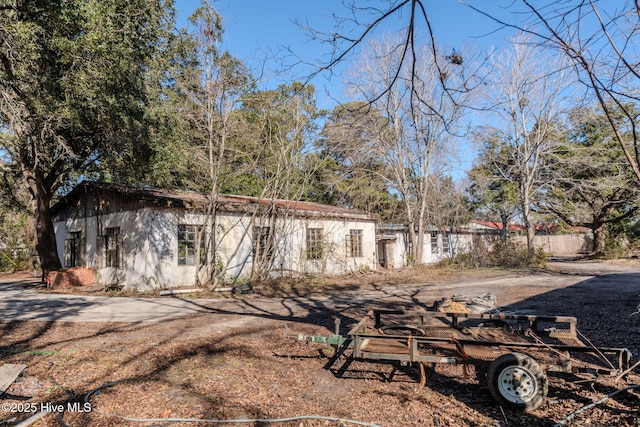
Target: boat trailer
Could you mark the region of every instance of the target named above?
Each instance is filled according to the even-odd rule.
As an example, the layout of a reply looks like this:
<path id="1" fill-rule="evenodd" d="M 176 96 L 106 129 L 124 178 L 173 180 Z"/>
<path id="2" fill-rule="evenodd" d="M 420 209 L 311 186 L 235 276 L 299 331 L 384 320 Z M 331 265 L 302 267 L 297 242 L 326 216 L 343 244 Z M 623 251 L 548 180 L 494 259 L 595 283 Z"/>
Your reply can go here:
<path id="1" fill-rule="evenodd" d="M 511 314 L 467 313 L 418 310 L 372 310 L 344 336 L 340 334 L 340 319 L 336 319 L 335 333 L 328 336 L 297 334 L 285 334 L 302 341 L 324 343 L 333 347 L 334 353 L 326 367 L 330 369 L 345 355 L 344 363 L 337 372 L 345 372 L 353 360 L 398 362 L 404 365 L 419 364 L 421 376 L 420 385 L 426 385 L 425 365 L 446 364 L 470 364 L 486 370 L 488 387 L 491 395 L 500 405 L 521 409 L 533 409 L 539 406 L 548 394 L 547 372 L 578 373 L 614 376 L 624 375 L 629 367 L 631 354 L 627 349 L 595 347 L 578 333 L 576 317 Z"/>

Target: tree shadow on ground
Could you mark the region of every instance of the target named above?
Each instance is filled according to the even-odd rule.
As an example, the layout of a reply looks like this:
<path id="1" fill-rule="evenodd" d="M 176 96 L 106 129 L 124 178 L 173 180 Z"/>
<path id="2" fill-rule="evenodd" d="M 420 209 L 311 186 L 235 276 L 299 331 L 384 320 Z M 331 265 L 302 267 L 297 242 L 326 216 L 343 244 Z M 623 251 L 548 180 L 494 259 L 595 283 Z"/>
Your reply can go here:
<path id="1" fill-rule="evenodd" d="M 235 416 L 236 412 L 223 412 L 220 408 L 231 407 L 256 417 L 267 417 L 272 411 L 248 402 L 227 401 L 224 397 L 211 395 L 194 383 L 172 377 L 174 368 L 189 360 L 197 361 L 202 357 L 211 360 L 232 356 L 249 362 L 264 359 L 264 355 L 237 343 L 248 334 L 274 335 L 274 329 L 287 322 L 302 327 L 320 327 L 328 334 L 332 333 L 335 318 L 341 318 L 343 332 L 363 317 L 369 309 L 428 309 L 434 301 L 426 300 L 419 289 L 400 292 L 396 286 L 378 286 L 370 297 L 355 298 L 352 292 L 272 300 L 234 299 L 212 303 L 202 303 L 196 300 L 182 300 L 193 307 L 193 320 L 224 317 L 249 319 L 249 329 L 230 333 L 222 339 L 190 345 L 183 335 L 193 334 L 192 325 L 182 323 L 184 318 L 163 321 L 161 332 L 153 323 L 113 324 L 89 329 L 86 334 L 76 337 L 60 335 L 56 341 L 38 339 L 51 333 L 59 325 L 57 321 L 35 322 L 25 334 L 13 338 L 7 347 L 22 350 L 44 349 L 52 345 L 68 345 L 91 338 L 110 348 L 127 348 L 118 338 L 130 332 L 154 341 L 134 354 L 124 351 L 114 363 L 118 368 L 138 364 L 140 369 L 122 376 L 122 386 L 166 387 L 197 399 L 205 417 Z M 529 297 L 503 307 L 504 311 L 532 311 L 537 314 L 574 316 L 578 318 L 578 328 L 598 346 L 627 347 L 635 354 L 640 354 L 640 338 L 636 332 L 640 319 L 631 316 L 640 301 L 640 274 L 607 274 L 584 280 L 574 285 Z M 549 425 L 557 421 L 546 415 L 546 409 L 554 400 L 565 399 L 581 404 L 586 402 L 579 386 L 569 389 L 552 387 L 543 411 L 525 413 L 504 409 L 503 413 L 491 399 L 481 375 L 479 381 L 470 379 L 460 372 L 461 366 L 438 368 L 427 373 L 427 386 L 445 396 L 450 395 L 468 407 L 495 420 L 524 425 Z M 421 377 L 414 367 L 404 367 L 393 364 L 362 363 L 342 373 L 344 381 L 356 389 L 358 381 L 400 382 L 412 387 Z M 113 380 L 117 368 L 107 371 L 97 371 L 83 380 L 86 385 L 72 391 L 79 396 L 88 393 L 95 387 Z M 78 300 L 51 305 L 35 302 L 37 311 L 52 308 L 59 315 L 85 308 L 88 301 Z M 414 392 L 379 390 L 380 396 L 396 400 L 422 399 Z M 25 323 L 15 321 L 0 323 L 0 332 L 4 336 Z M 621 395 L 616 399 L 622 406 L 639 408 L 633 396 Z M 617 421 L 632 421 L 634 416 L 623 408 L 615 408 Z M 30 308 L 16 297 L 15 314 Z M 80 362 L 95 365 L 96 355 L 87 353 Z M 159 356 L 157 348 L 174 348 L 168 355 Z M 91 425 L 91 418 L 83 419 L 72 425 Z M 455 411 L 444 403 L 438 414 Z M 599 385 L 598 393 L 607 393 L 614 388 Z M 212 336 L 213 329 L 203 329 L 204 336 Z M 141 360 L 151 361 L 146 369 Z M 436 288 L 436 283 L 424 286 Z"/>
<path id="2" fill-rule="evenodd" d="M 540 315 L 577 317 L 578 321 L 578 335 L 587 346 L 626 348 L 634 354 L 640 354 L 640 336 L 636 333 L 640 320 L 632 315 L 640 302 L 640 274 L 634 273 L 608 274 L 589 278 L 571 286 L 539 294 L 502 307 L 503 312 L 526 313 Z M 444 394 L 451 393 L 459 401 L 488 416 L 495 416 L 496 403 L 492 401 L 484 377 L 487 364 L 478 371 L 480 380 L 476 383 L 466 381 L 464 375 L 443 375 L 440 369 L 433 370 L 427 375 L 432 379 L 427 381 L 427 386 Z M 616 387 L 588 381 L 571 391 L 573 387 L 564 387 L 564 382 L 571 383 L 577 380 L 585 380 L 568 374 L 555 375 L 548 399 L 542 405 L 556 405 L 559 400 L 570 400 L 583 406 L 593 401 L 585 396 L 582 389 L 590 388 L 601 397 L 616 391 Z M 610 413 L 618 417 L 618 422 L 636 422 L 640 404 L 637 394 L 623 393 L 612 398 L 623 408 L 606 408 Z M 559 421 L 535 413 L 539 411 L 524 412 L 503 408 L 504 421 L 516 419 L 528 425 L 552 425 Z M 386 381 L 384 372 L 363 368 L 356 368 L 347 362 L 349 368 L 339 367 L 332 371 L 341 378 L 372 380 L 377 375 L 382 377 L 379 381 Z M 430 306 L 423 301 L 413 305 L 412 296 L 403 300 L 414 308 L 424 308 Z M 575 361 L 586 360 L 593 361 L 593 357 L 578 354 L 572 355 Z M 421 380 L 415 369 L 399 367 L 413 374 L 416 381 Z M 599 364 L 603 368 L 609 368 L 606 362 L 601 360 Z M 394 306 L 402 306 L 401 301 Z"/>

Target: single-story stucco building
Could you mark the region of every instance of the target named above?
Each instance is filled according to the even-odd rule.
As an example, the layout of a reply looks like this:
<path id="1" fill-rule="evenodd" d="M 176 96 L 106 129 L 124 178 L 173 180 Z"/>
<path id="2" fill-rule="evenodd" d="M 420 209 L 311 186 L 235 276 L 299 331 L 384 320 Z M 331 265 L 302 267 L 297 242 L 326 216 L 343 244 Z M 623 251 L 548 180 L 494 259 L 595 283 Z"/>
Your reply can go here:
<path id="1" fill-rule="evenodd" d="M 423 247 L 421 264 L 434 264 L 446 258 L 452 257 L 469 251 L 480 242 L 484 247 L 489 248 L 501 237 L 501 224 L 483 221 L 472 221 L 462 226 L 441 228 L 427 227 L 423 241 Z M 378 262 L 381 267 L 393 269 L 410 265 L 409 259 L 417 252 L 413 250 L 406 224 L 380 224 L 376 226 L 377 234 L 376 238 Z M 592 245 L 592 237 L 584 231 L 575 230 L 572 234 L 536 234 L 533 243 L 534 247 L 554 256 L 573 256 L 588 253 Z M 512 241 L 527 246 L 527 237 L 519 234 L 524 230 L 523 226 L 513 225 L 508 233 Z"/>
<path id="2" fill-rule="evenodd" d="M 448 228 L 444 230 L 429 226 L 423 239 L 422 264 L 434 264 L 446 258 L 453 257 L 458 254 L 469 250 L 473 242 L 473 236 L 479 233 L 475 230 Z M 377 229 L 377 251 L 379 263 L 384 268 L 399 268 L 410 264 L 409 259 L 416 252 L 411 248 L 412 244 L 407 230 L 407 226 L 403 224 L 378 224 Z"/>
<path id="3" fill-rule="evenodd" d="M 210 198 L 199 193 L 84 181 L 52 207 L 58 254 L 65 268 L 80 266 L 95 269 L 97 283 L 140 290 L 189 286 L 207 281 L 214 274 L 223 282 L 233 283 L 261 275 L 318 274 L 332 275 L 376 268 L 376 217 L 367 213 L 316 203 L 225 195 L 217 196 L 215 215 L 211 215 Z"/>

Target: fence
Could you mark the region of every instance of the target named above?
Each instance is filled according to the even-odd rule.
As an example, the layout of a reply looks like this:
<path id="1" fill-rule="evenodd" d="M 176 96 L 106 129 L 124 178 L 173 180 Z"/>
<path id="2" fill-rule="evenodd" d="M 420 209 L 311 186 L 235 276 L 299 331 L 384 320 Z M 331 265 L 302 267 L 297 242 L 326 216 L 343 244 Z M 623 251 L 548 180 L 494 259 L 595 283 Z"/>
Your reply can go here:
<path id="1" fill-rule="evenodd" d="M 552 255 L 573 255 L 586 254 L 591 252 L 593 247 L 593 240 L 591 236 L 586 234 L 568 234 L 564 235 L 535 235 L 533 244 L 535 248 L 541 248 L 546 252 Z M 518 236 L 513 239 L 521 242 L 526 245 L 526 236 Z"/>

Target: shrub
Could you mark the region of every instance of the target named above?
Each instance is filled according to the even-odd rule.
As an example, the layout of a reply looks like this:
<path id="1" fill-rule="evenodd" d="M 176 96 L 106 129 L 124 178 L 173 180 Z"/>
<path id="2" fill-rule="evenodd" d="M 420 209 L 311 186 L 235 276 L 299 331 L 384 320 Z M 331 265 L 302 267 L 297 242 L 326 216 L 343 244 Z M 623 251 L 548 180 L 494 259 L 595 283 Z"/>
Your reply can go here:
<path id="1" fill-rule="evenodd" d="M 489 268 L 493 267 L 506 268 L 521 268 L 538 267 L 544 265 L 547 259 L 547 254 L 541 249 L 536 249 L 531 251 L 522 243 L 508 239 L 500 239 L 490 243 L 479 236 L 474 236 L 473 243 L 470 249 L 466 252 L 460 253 L 452 260 L 452 264 L 465 268 Z"/>
<path id="2" fill-rule="evenodd" d="M 36 260 L 25 251 L 21 250 L 8 250 L 4 249 L 0 251 L 0 271 L 5 272 L 30 271 L 36 269 Z"/>
<path id="3" fill-rule="evenodd" d="M 547 259 L 547 254 L 541 248 L 530 250 L 522 243 L 507 239 L 498 241 L 493 247 L 491 253 L 491 261 L 493 266 L 509 268 L 515 268 L 538 267 L 544 265 Z"/>
<path id="4" fill-rule="evenodd" d="M 625 221 L 615 224 L 609 224 L 605 230 L 605 246 L 604 257 L 611 259 L 622 258 L 630 256 L 638 256 L 640 253 L 640 221 L 631 223 L 632 222 Z"/>

